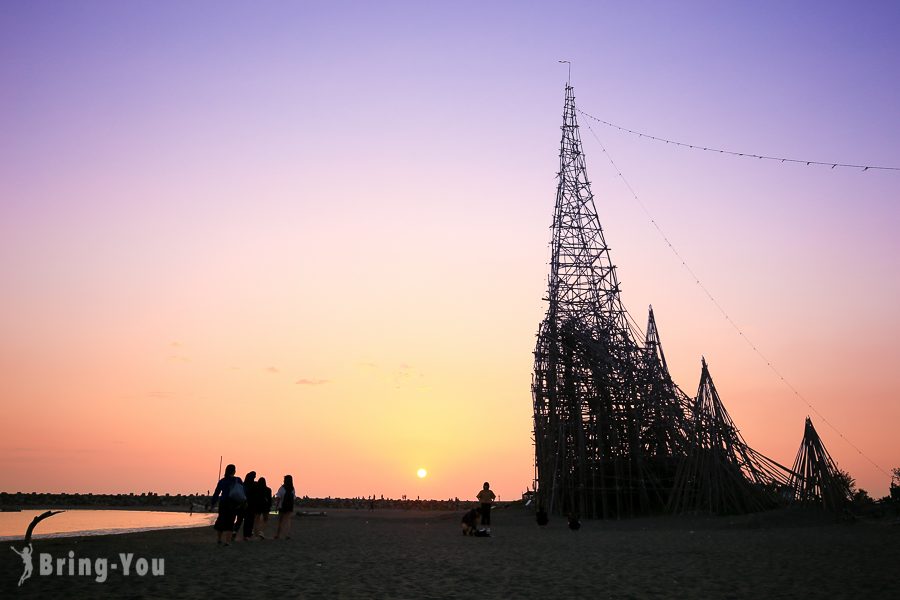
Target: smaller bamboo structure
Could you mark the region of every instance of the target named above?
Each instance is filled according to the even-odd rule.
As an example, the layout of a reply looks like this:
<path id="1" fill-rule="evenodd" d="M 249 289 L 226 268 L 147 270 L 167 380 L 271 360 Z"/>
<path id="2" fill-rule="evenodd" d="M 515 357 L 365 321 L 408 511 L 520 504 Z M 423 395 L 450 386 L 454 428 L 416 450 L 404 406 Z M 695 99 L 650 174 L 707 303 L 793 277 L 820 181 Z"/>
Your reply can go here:
<path id="1" fill-rule="evenodd" d="M 799 505 L 819 507 L 830 512 L 841 512 L 852 498 L 849 483 L 840 473 L 836 465 L 826 449 L 808 416 L 805 422 L 804 435 L 793 466 L 789 487 L 792 502 Z"/>
<path id="2" fill-rule="evenodd" d="M 685 458 L 679 465 L 668 509 L 674 513 L 742 514 L 776 507 L 782 499 L 788 478 L 788 470 L 750 447 L 742 437 L 720 399 L 706 362 L 703 357 L 700 384 L 692 411 L 690 434 L 692 438 Z"/>

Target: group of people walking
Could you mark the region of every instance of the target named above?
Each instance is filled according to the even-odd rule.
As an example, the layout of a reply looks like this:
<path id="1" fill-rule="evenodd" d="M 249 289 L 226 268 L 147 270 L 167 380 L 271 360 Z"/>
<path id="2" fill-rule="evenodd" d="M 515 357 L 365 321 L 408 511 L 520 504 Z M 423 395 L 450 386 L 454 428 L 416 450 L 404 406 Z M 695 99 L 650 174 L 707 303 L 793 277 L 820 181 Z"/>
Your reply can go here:
<path id="1" fill-rule="evenodd" d="M 274 497 L 263 476 L 257 480 L 255 471 L 248 472 L 243 480 L 236 476 L 236 466 L 230 463 L 225 470 L 225 474 L 219 481 L 211 500 L 211 508 L 218 506 L 218 516 L 214 524 L 217 535 L 217 544 L 227 546 L 242 533 L 244 542 L 254 538 L 265 539 L 264 530 L 274 503 L 278 515 L 278 522 L 275 540 L 284 537 L 289 540 L 296 498 L 292 475 L 284 475 L 283 483 Z M 483 487 L 476 496 L 480 506 L 466 512 L 462 519 L 462 534 L 488 538 L 491 534 L 491 512 L 496 496 L 490 488 L 489 482 L 484 482 Z"/>
<path id="2" fill-rule="evenodd" d="M 211 501 L 212 509 L 218 504 L 218 516 L 213 527 L 217 532 L 217 544 L 226 545 L 237 539 L 238 534 L 242 533 L 244 542 L 254 538 L 265 539 L 264 532 L 273 503 L 278 513 L 278 522 L 275 540 L 284 537 L 290 540 L 290 532 L 296 497 L 296 492 L 291 475 L 285 475 L 283 483 L 273 498 L 272 492 L 263 476 L 257 481 L 255 471 L 248 472 L 243 481 L 236 475 L 236 466 L 230 463 L 225 470 L 225 475 L 219 480 Z"/>

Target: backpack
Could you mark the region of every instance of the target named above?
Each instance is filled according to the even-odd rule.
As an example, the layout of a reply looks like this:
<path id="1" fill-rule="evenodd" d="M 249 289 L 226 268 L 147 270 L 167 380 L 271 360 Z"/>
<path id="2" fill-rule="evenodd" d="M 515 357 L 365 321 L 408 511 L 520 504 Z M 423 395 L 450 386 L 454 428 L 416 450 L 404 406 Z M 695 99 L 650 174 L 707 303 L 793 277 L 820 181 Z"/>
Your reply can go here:
<path id="1" fill-rule="evenodd" d="M 245 491 L 243 485 L 240 481 L 235 481 L 230 489 L 228 497 L 230 501 L 234 504 L 240 504 L 245 503 L 247 499 Z"/>
<path id="2" fill-rule="evenodd" d="M 286 490 L 284 495 L 282 501 L 280 512 L 294 512 L 294 505 L 296 494 L 294 490 L 288 491 Z"/>

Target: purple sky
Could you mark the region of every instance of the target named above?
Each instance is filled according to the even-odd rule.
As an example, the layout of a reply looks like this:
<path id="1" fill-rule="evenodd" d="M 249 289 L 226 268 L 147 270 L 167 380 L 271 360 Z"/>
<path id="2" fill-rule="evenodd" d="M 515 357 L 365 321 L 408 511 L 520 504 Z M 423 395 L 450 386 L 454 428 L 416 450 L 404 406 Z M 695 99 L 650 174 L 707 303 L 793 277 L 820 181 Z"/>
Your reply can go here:
<path id="1" fill-rule="evenodd" d="M 467 448 L 477 445 L 497 459 L 495 488 L 512 497 L 531 482 L 530 377 L 534 333 L 541 317 L 565 75 L 560 59 L 573 60 L 572 80 L 580 109 L 624 126 L 691 143 L 808 159 L 900 166 L 900 5 L 893 2 L 841 3 L 440 3 L 7 2 L 0 5 L 0 271 L 4 291 L 0 304 L 0 397 L 16 419 L 43 419 L 45 430 L 34 434 L 10 430 L 0 444 L 4 490 L 74 490 L 85 478 L 67 475 L 80 463 L 102 470 L 92 490 L 129 490 L 141 480 L 128 467 L 140 463 L 174 491 L 194 491 L 223 452 L 239 462 L 301 472 L 310 494 L 403 493 L 450 497 L 489 476 L 473 472 Z M 658 223 L 733 319 L 800 392 L 883 468 L 900 466 L 896 307 L 900 301 L 900 174 L 783 165 L 676 149 L 590 123 Z M 792 462 L 809 411 L 749 349 L 682 269 L 610 166 L 582 119 L 582 134 L 595 196 L 629 308 L 640 323 L 652 301 L 675 380 L 693 394 L 704 353 L 725 403 L 750 443 L 780 462 Z M 889 480 L 812 415 L 832 455 L 875 495 L 885 495 Z M 255 411 L 257 401 L 280 416 L 246 449 L 221 438 L 223 415 Z M 282 457 L 308 455 L 311 445 L 332 455 L 330 468 Z M 464 429 L 470 412 L 483 415 L 487 439 Z M 157 440 L 165 440 L 173 456 L 146 466 Z M 432 473 L 424 483 L 410 479 L 420 465 Z M 349 419 L 349 433 L 325 435 Z"/>

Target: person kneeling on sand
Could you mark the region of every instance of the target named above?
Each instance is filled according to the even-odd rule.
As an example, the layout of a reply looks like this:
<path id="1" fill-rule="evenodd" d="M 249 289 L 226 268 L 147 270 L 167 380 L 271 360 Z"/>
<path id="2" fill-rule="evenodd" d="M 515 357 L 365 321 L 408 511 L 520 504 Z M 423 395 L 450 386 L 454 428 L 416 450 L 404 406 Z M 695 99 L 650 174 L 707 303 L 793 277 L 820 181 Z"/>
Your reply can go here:
<path id="1" fill-rule="evenodd" d="M 462 535 L 474 535 L 477 530 L 479 519 L 479 511 L 473 508 L 465 513 L 462 518 Z"/>
<path id="2" fill-rule="evenodd" d="M 478 525 L 481 519 L 481 514 L 479 510 L 474 508 L 464 513 L 462 520 L 462 534 L 465 535 L 479 537 L 491 537 L 490 531 L 483 528 L 479 528 Z"/>

